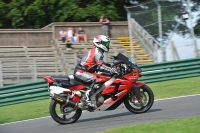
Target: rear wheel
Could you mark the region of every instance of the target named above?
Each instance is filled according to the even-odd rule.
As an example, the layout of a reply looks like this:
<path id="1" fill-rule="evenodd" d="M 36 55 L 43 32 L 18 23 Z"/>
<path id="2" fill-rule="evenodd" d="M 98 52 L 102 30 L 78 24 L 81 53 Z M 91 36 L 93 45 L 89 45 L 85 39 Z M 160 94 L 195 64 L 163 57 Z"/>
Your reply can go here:
<path id="1" fill-rule="evenodd" d="M 49 108 L 51 117 L 57 122 L 61 124 L 69 124 L 77 121 L 80 117 L 82 113 L 82 110 L 80 109 L 73 109 L 73 108 L 66 105 L 62 103 L 60 103 L 54 100 L 52 100 L 50 104 L 50 107 Z"/>
<path id="2" fill-rule="evenodd" d="M 140 95 L 141 101 L 142 102 L 138 102 L 138 101 L 133 93 L 134 92 L 129 92 L 126 96 L 124 100 L 125 107 L 131 112 L 133 113 L 140 114 L 138 113 L 143 113 L 149 110 L 152 106 L 154 102 L 154 95 L 151 89 L 146 85 L 145 85 L 141 87 L 140 86 L 140 91 L 141 97 Z"/>

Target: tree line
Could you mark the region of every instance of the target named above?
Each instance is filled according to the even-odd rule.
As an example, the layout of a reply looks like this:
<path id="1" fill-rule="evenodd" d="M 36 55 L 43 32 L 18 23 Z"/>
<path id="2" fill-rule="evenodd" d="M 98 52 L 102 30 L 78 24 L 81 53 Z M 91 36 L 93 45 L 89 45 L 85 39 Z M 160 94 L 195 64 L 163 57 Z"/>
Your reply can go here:
<path id="1" fill-rule="evenodd" d="M 88 0 L 0 0 L 0 28 L 40 28 L 49 24 L 53 22 L 94 22 L 99 21 L 100 16 L 103 14 L 107 15 L 111 21 L 125 21 L 126 19 L 126 12 L 123 7 L 126 1 L 122 0 L 111 0 L 113 1 L 105 0 L 92 0 L 94 1 Z"/>
<path id="2" fill-rule="evenodd" d="M 0 0 L 0 28 L 3 29 L 29 28 L 40 28 L 45 26 L 53 22 L 98 22 L 100 17 L 104 14 L 112 21 L 127 21 L 127 14 L 124 8 L 124 5 L 128 6 L 132 6 L 137 5 L 143 2 L 147 2 L 149 0 Z M 191 10 L 196 11 L 199 7 L 200 0 L 190 0 L 195 4 Z M 195 26 L 195 34 L 200 36 L 200 18 Z M 153 13 L 151 18 L 154 19 Z M 168 29 L 171 30 L 173 29 Z"/>

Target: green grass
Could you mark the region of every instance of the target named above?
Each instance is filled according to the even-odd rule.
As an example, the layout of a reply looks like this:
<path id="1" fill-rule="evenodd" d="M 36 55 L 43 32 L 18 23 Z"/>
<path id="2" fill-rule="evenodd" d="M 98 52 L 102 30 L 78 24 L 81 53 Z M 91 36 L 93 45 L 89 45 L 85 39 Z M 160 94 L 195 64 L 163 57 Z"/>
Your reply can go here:
<path id="1" fill-rule="evenodd" d="M 195 117 L 193 118 L 178 119 L 174 120 L 168 120 L 160 122 L 156 122 L 144 124 L 138 124 L 133 126 L 123 127 L 112 129 L 106 130 L 102 133 L 200 133 L 200 117 Z"/>
<path id="2" fill-rule="evenodd" d="M 155 99 L 159 99 L 173 97 L 182 96 L 187 95 L 200 94 L 200 77 L 192 77 L 194 78 L 189 78 L 173 80 L 161 82 L 146 84 L 153 90 Z"/>
<path id="3" fill-rule="evenodd" d="M 50 99 L 45 99 L 47 100 L 42 100 L 24 103 L 12 105 L 8 106 L 0 107 L 0 124 L 5 123 L 35 118 L 47 116 L 49 116 L 49 107 Z M 166 98 L 179 96 L 196 94 L 200 94 L 200 77 L 193 77 L 195 78 L 190 78 L 174 80 L 167 81 L 148 84 L 147 84 L 153 91 L 156 99 Z"/>
<path id="4" fill-rule="evenodd" d="M 47 116 L 49 116 L 49 107 L 50 99 L 45 99 L 47 100 L 42 100 L 30 102 L 18 104 L 7 106 L 0 107 L 0 124 L 5 123 L 17 121 L 29 119 L 42 117 Z"/>

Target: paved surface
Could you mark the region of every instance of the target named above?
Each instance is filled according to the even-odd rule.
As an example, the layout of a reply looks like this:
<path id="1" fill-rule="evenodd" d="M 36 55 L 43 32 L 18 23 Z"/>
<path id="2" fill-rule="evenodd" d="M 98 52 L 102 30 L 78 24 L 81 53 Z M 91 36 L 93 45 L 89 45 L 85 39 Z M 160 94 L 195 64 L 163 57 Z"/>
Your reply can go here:
<path id="1" fill-rule="evenodd" d="M 196 95 L 198 96 L 193 96 L 177 98 L 161 100 L 155 101 L 153 107 L 147 112 L 143 114 L 133 114 L 129 112 L 126 108 L 118 109 L 113 111 L 101 112 L 84 112 L 79 120 L 75 123 L 67 125 L 62 125 L 58 124 L 50 117 L 43 118 L 26 121 L 16 122 L 18 123 L 2 124 L 0 126 L 0 133 L 88 133 L 101 132 L 107 129 L 123 126 L 134 125 L 134 124 L 151 122 L 164 120 L 169 119 L 185 118 L 189 117 L 200 116 L 200 95 Z"/>

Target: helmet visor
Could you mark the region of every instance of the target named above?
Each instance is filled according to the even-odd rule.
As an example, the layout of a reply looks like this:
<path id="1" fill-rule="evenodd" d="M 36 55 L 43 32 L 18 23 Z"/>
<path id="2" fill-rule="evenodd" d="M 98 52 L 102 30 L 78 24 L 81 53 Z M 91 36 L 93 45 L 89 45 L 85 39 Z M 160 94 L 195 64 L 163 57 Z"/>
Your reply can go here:
<path id="1" fill-rule="evenodd" d="M 102 40 L 102 44 L 106 47 L 109 48 L 110 42 L 108 40 L 107 42 L 103 41 Z"/>

